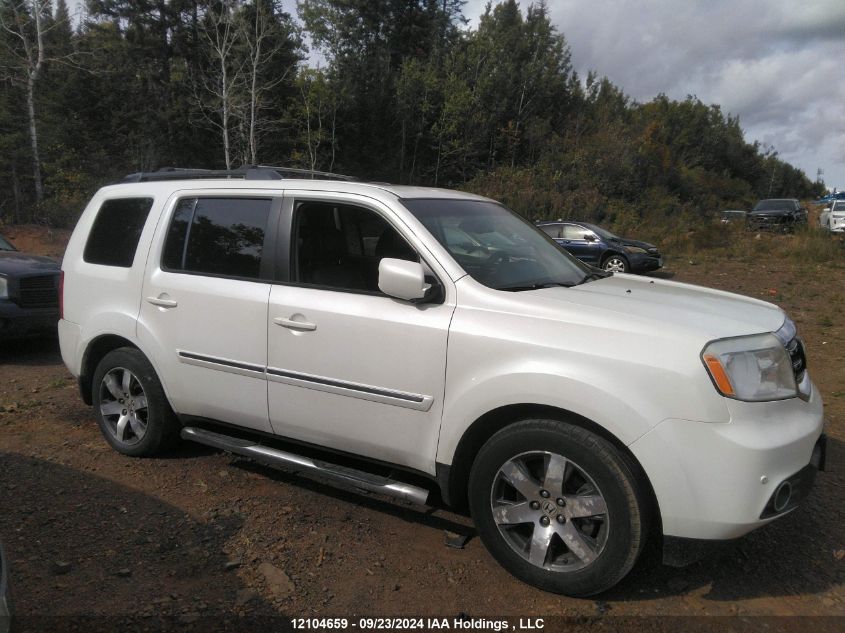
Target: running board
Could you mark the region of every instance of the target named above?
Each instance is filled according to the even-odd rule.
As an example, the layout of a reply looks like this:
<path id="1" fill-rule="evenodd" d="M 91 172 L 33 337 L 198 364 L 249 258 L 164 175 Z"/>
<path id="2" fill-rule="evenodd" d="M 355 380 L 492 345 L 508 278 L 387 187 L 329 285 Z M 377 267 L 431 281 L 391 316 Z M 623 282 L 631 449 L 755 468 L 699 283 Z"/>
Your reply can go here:
<path id="1" fill-rule="evenodd" d="M 182 439 L 196 442 L 259 461 L 266 464 L 285 469 L 313 473 L 337 483 L 396 498 L 424 506 L 428 500 L 429 490 L 358 470 L 298 455 L 262 445 L 252 440 L 237 438 L 194 427 L 184 427 L 181 432 Z"/>

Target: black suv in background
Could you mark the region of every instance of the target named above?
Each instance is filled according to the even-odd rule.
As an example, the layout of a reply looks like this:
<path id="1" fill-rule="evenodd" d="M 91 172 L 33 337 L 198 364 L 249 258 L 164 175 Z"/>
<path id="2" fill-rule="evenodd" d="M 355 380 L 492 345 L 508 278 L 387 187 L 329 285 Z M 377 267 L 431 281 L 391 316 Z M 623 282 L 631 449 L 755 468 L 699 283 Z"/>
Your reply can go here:
<path id="1" fill-rule="evenodd" d="M 798 226 L 807 225 L 807 210 L 801 206 L 797 199 L 766 199 L 758 202 L 746 218 L 746 225 L 749 230 L 767 230 L 779 232 L 792 232 Z"/>
<path id="2" fill-rule="evenodd" d="M 45 257 L 21 253 L 1 235 L 0 238 L 0 340 L 39 334 L 56 334 L 59 317 L 59 289 L 60 267 L 58 261 Z"/>
<path id="3" fill-rule="evenodd" d="M 539 222 L 538 227 L 550 236 L 563 248 L 582 261 L 610 272 L 632 272 L 637 273 L 653 271 L 663 267 L 663 259 L 657 247 L 648 243 L 620 237 L 596 225 L 578 221 Z"/>

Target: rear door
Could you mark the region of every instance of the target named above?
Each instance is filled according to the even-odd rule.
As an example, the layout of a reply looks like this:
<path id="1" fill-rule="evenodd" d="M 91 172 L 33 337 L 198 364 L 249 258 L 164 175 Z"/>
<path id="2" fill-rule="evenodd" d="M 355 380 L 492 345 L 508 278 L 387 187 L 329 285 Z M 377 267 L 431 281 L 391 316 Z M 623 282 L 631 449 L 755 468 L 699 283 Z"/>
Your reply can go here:
<path id="1" fill-rule="evenodd" d="M 445 297 L 439 303 L 417 304 L 388 297 L 378 290 L 378 262 L 385 257 L 420 261 L 414 239 L 384 206 L 365 198 L 326 193 L 288 192 L 281 227 L 289 227 L 291 253 L 287 284 L 272 287 L 267 321 L 268 351 L 267 370 L 270 417 L 275 432 L 291 438 L 433 473 L 444 392 L 447 334 L 454 307 L 454 288 L 447 287 Z M 448 280 L 441 270 L 437 277 Z"/>
<path id="2" fill-rule="evenodd" d="M 149 349 L 173 405 L 180 414 L 215 419 L 263 431 L 270 431 L 265 373 L 267 349 L 267 309 L 274 269 L 275 236 L 282 199 L 265 193 L 236 191 L 229 194 L 183 194 L 170 200 L 149 256 L 143 290 L 138 328 L 139 339 Z"/>

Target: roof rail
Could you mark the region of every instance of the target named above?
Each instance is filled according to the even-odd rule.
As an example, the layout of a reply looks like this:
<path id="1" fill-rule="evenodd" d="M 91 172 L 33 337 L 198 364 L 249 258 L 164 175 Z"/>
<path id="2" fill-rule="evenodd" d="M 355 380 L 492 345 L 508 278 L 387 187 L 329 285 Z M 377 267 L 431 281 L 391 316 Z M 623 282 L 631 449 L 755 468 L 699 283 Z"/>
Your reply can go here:
<path id="1" fill-rule="evenodd" d="M 350 181 L 354 181 L 359 180 L 353 176 L 329 172 L 297 168 L 278 166 L 252 165 L 250 166 L 244 166 L 250 168 L 272 170 L 278 173 L 283 177 L 305 178 Z"/>
<path id="2" fill-rule="evenodd" d="M 274 170 L 246 167 L 233 170 L 214 170 L 167 167 L 154 172 L 140 172 L 127 175 L 120 182 L 125 183 L 182 180 L 205 179 L 233 179 L 256 180 L 281 180 L 283 176 Z"/>
<path id="3" fill-rule="evenodd" d="M 351 181 L 357 179 L 351 176 L 326 172 L 294 168 L 257 165 L 245 165 L 237 169 L 231 170 L 219 170 L 167 167 L 154 172 L 139 172 L 127 175 L 119 182 L 124 183 L 203 179 L 233 179 L 256 180 L 281 180 L 285 178 L 307 178 Z"/>

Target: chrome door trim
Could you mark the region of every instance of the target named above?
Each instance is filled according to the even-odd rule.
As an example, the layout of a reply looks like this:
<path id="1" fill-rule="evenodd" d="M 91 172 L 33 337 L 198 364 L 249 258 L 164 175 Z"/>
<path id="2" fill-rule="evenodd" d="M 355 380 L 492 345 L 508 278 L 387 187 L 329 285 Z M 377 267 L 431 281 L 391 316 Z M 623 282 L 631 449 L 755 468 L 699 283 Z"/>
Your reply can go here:
<path id="1" fill-rule="evenodd" d="M 263 366 L 226 359 L 198 354 L 182 350 L 177 350 L 179 361 L 183 363 L 214 370 L 252 377 L 264 379 L 266 370 Z"/>
<path id="2" fill-rule="evenodd" d="M 321 376 L 296 372 L 278 368 L 268 367 L 266 373 L 268 380 L 330 393 L 372 401 L 423 411 L 428 411 L 434 402 L 432 396 L 411 393 Z"/>

